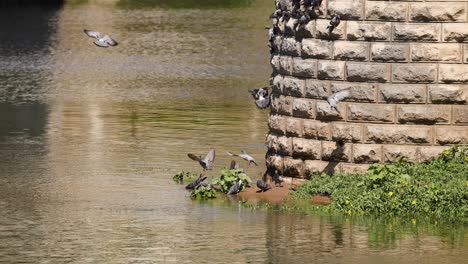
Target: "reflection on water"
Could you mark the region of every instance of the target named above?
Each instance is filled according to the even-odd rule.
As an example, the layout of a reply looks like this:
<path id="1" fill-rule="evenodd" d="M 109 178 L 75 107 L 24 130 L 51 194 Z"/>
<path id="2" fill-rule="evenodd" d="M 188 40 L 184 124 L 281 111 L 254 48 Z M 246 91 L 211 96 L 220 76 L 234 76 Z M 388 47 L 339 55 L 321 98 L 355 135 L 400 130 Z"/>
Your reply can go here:
<path id="1" fill-rule="evenodd" d="M 267 112 L 257 110 L 246 92 L 247 88 L 266 84 L 270 74 L 269 58 L 264 27 L 273 5 L 270 0 L 240 1 L 238 6 L 232 1 L 220 1 L 215 8 L 201 9 L 190 1 L 148 1 L 139 0 L 131 7 L 129 1 L 71 1 L 63 6 L 40 8 L 34 6 L 0 9 L 0 198 L 0 262 L 58 263 L 69 262 L 79 263 L 244 262 L 288 263 L 308 259 L 332 262 L 399 262 L 457 263 L 467 256 L 464 226 L 399 225 L 372 221 L 362 223 L 339 218 L 279 212 L 252 211 L 222 200 L 201 203 L 191 201 L 183 187 L 172 183 L 171 176 L 181 169 L 200 172 L 200 167 L 186 156 L 187 151 L 203 154 L 212 146 L 216 148 L 215 170 L 208 172 L 209 178 L 230 161 L 225 152 L 245 149 L 260 161 L 260 167 L 243 165 L 253 179 L 263 174 Z M 114 48 L 100 49 L 82 31 L 85 27 L 113 35 L 121 45 Z M 194 8 L 182 9 L 169 8 L 172 3 Z M 15 17 L 28 17 L 13 24 L 9 21 Z M 29 33 L 26 38 L 10 27 Z"/>

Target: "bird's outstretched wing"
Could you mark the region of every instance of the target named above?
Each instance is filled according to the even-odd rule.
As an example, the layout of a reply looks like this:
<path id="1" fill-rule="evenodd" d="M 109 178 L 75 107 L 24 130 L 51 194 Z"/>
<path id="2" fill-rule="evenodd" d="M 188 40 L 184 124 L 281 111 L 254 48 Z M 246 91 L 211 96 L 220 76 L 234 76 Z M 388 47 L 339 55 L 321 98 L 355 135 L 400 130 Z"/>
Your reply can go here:
<path id="1" fill-rule="evenodd" d="M 229 152 L 225 152 L 230 156 L 240 156 L 237 154 L 235 154 L 228 151 Z"/>
<path id="2" fill-rule="evenodd" d="M 257 107 L 262 110 L 265 109 L 270 106 L 270 97 L 268 96 L 261 99 L 255 101 L 257 102 L 255 102 Z"/>
<path id="3" fill-rule="evenodd" d="M 112 46 L 116 46 L 119 44 L 116 41 L 109 36 L 107 35 L 106 35 L 103 37 L 103 41 L 107 43 L 108 45 Z"/>
<path id="4" fill-rule="evenodd" d="M 86 35 L 90 37 L 98 39 L 99 37 L 100 39 L 100 34 L 99 32 L 85 29 L 83 30 Z"/>
<path id="5" fill-rule="evenodd" d="M 108 43 L 103 41 L 101 41 L 98 39 L 93 42 L 96 46 L 105 48 L 109 47 Z"/>
<path id="6" fill-rule="evenodd" d="M 341 101 L 351 96 L 351 90 L 349 89 L 344 89 L 346 90 L 342 90 L 332 95 L 331 94 L 331 99 L 332 99 L 337 102 Z"/>
<path id="7" fill-rule="evenodd" d="M 258 98 L 263 97 L 267 97 L 269 93 L 269 87 L 263 87 L 259 89 L 258 88 L 257 96 Z"/>
<path id="8" fill-rule="evenodd" d="M 204 158 L 203 160 L 205 163 L 206 164 L 212 163 L 214 161 L 215 157 L 215 151 L 214 149 L 210 149 L 208 153 Z"/>
<path id="9" fill-rule="evenodd" d="M 200 157 L 195 155 L 191 153 L 187 154 L 187 156 L 191 159 L 195 161 L 199 161 L 200 162 L 201 161 Z"/>
<path id="10" fill-rule="evenodd" d="M 258 94 L 259 89 L 252 89 L 248 90 L 248 91 L 256 101 L 258 98 L 257 94 Z"/>

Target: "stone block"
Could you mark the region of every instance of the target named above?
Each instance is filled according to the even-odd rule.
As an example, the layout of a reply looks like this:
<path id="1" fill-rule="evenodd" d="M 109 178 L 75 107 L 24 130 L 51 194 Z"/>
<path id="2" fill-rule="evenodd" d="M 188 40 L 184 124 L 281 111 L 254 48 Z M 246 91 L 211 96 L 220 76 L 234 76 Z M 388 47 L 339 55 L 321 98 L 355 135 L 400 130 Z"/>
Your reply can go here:
<path id="1" fill-rule="evenodd" d="M 344 99 L 343 101 L 352 101 L 367 102 L 371 102 L 375 101 L 376 90 L 377 84 L 359 83 L 337 82 L 331 82 L 331 94 L 336 93 L 343 90 L 350 89 L 351 91 L 350 96 Z"/>
<path id="2" fill-rule="evenodd" d="M 403 21 L 406 19 L 407 7 L 407 3 L 390 2 L 372 1 L 366 1 L 366 11 L 365 18 L 368 20 L 396 21 Z"/>
<path id="3" fill-rule="evenodd" d="M 275 55 L 274 57 L 273 55 L 270 61 L 270 63 L 274 72 L 280 73 L 280 57 L 279 55 Z"/>
<path id="4" fill-rule="evenodd" d="M 411 44 L 411 60 L 419 62 L 419 61 L 424 62 L 438 61 L 447 62 L 461 62 L 462 56 L 460 46 L 459 44 L 451 43 L 425 43 L 423 44 L 419 43 L 417 44 Z"/>
<path id="5" fill-rule="evenodd" d="M 349 40 L 356 40 L 377 41 L 389 41 L 391 36 L 391 23 L 371 22 L 366 22 L 348 21 L 347 25 L 346 38 Z"/>
<path id="6" fill-rule="evenodd" d="M 468 144 L 468 130 L 466 126 L 465 127 L 461 126 L 460 127 L 452 126 L 439 126 L 441 127 L 436 127 L 436 143 L 440 145 L 464 144 Z"/>
<path id="7" fill-rule="evenodd" d="M 280 155 L 283 155 L 288 156 L 292 155 L 292 139 L 288 137 L 283 136 L 280 136 L 276 137 L 276 140 L 273 140 L 273 145 L 272 150 L 276 153 Z"/>
<path id="8" fill-rule="evenodd" d="M 332 56 L 333 47 L 332 49 L 333 44 L 332 42 L 327 40 L 313 39 L 303 39 L 302 42 L 302 52 L 303 56 L 307 58 L 326 59 L 330 59 Z"/>
<path id="9" fill-rule="evenodd" d="M 289 117 L 287 118 L 286 119 L 286 136 L 291 137 L 301 137 L 302 135 L 302 127 L 303 127 L 302 123 L 302 119 Z"/>
<path id="10" fill-rule="evenodd" d="M 317 62 L 316 60 L 308 59 L 302 59 L 296 57 L 292 59 L 292 75 L 298 77 L 312 78 L 316 78 L 317 74 L 316 69 L 317 71 Z"/>
<path id="11" fill-rule="evenodd" d="M 340 15 L 341 19 L 345 20 L 360 19 L 364 16 L 363 15 L 364 7 L 363 0 L 329 0 L 328 3 L 328 14 L 330 17 L 336 14 L 336 15 Z"/>
<path id="12" fill-rule="evenodd" d="M 300 57 L 301 55 L 301 42 L 297 41 L 295 38 L 289 37 L 290 38 L 287 37 L 283 38 L 281 45 L 280 53 L 284 55 L 287 55 Z"/>
<path id="13" fill-rule="evenodd" d="M 387 82 L 389 79 L 389 65 L 381 64 L 357 63 L 347 63 L 346 68 L 347 80 L 353 82 Z"/>
<path id="14" fill-rule="evenodd" d="M 370 143 L 375 143 L 380 144 L 384 143 L 391 144 L 432 144 L 432 131 L 431 127 L 425 126 L 402 125 L 394 126 L 368 125 L 364 129 L 364 138 L 365 142 Z"/>
<path id="15" fill-rule="evenodd" d="M 464 56 L 463 61 L 464 63 L 468 63 L 468 44 L 464 44 L 463 47 L 464 45 L 464 52 L 463 50 Z"/>
<path id="16" fill-rule="evenodd" d="M 328 32 L 327 27 L 329 24 L 329 20 L 327 19 L 321 19 L 316 21 L 316 37 L 322 39 L 343 39 L 345 36 L 346 26 L 347 22 L 342 20 L 340 24 L 330 33 Z"/>
<path id="17" fill-rule="evenodd" d="M 436 81 L 437 75 L 436 77 L 437 71 L 437 65 L 428 64 L 428 65 L 403 64 L 402 64 L 393 65 L 393 74 L 392 78 L 394 83 L 431 83 Z"/>
<path id="18" fill-rule="evenodd" d="M 394 116 L 394 105 L 372 104 L 348 104 L 348 121 L 367 122 L 393 122 Z"/>
<path id="19" fill-rule="evenodd" d="M 446 85 L 443 84 L 439 85 L 428 85 L 430 101 L 433 103 L 448 104 L 454 104 L 452 103 L 461 104 L 468 104 L 468 85 Z"/>
<path id="20" fill-rule="evenodd" d="M 453 123 L 457 125 L 468 125 L 468 106 L 453 106 Z M 467 128 L 468 130 L 468 127 Z"/>
<path id="21" fill-rule="evenodd" d="M 373 43 L 371 47 L 371 55 L 372 61 L 393 62 L 403 62 L 408 61 L 409 53 L 409 45 L 405 44 L 400 44 L 390 43 L 392 44 L 384 43 Z"/>
<path id="22" fill-rule="evenodd" d="M 330 138 L 330 124 L 328 123 L 315 120 L 304 120 L 303 123 L 303 137 L 306 138 L 312 139 L 327 140 Z"/>
<path id="23" fill-rule="evenodd" d="M 387 163 L 391 163 L 396 161 L 400 158 L 405 158 L 409 161 L 413 162 L 417 162 L 417 149 L 415 146 L 393 145 L 384 145 L 383 148 L 383 161 Z"/>
<path id="24" fill-rule="evenodd" d="M 316 119 L 325 120 L 343 120 L 345 115 L 345 105 L 341 102 L 338 106 L 339 114 L 336 110 L 332 109 L 328 103 L 323 101 L 317 101 L 316 104 Z"/>
<path id="25" fill-rule="evenodd" d="M 341 173 L 352 174 L 366 174 L 370 165 L 368 164 L 359 164 L 345 163 L 341 163 L 340 167 L 340 171 Z"/>
<path id="26" fill-rule="evenodd" d="M 270 115 L 269 118 L 268 123 L 270 132 L 272 132 L 280 135 L 284 135 L 286 132 L 286 124 L 285 119 L 283 116 L 277 115 Z"/>
<path id="27" fill-rule="evenodd" d="M 281 156 L 275 155 L 268 155 L 266 159 L 266 165 L 268 170 L 271 171 L 278 170 L 279 174 L 283 172 L 283 159 Z"/>
<path id="28" fill-rule="evenodd" d="M 321 149 L 321 141 L 307 139 L 299 138 L 293 138 L 292 143 L 293 141 L 293 156 L 296 157 L 302 157 L 312 159 L 320 159 Z"/>
<path id="29" fill-rule="evenodd" d="M 347 161 L 345 162 L 351 161 L 352 157 L 352 145 L 350 144 L 341 144 L 331 141 L 323 141 L 322 144 L 322 160 L 329 161 Z"/>
<path id="30" fill-rule="evenodd" d="M 335 123 L 331 123 L 331 132 L 332 140 L 335 141 L 358 142 L 360 142 L 362 138 L 363 128 L 361 124 L 345 123 L 341 123 L 333 122 Z"/>
<path id="31" fill-rule="evenodd" d="M 436 146 L 422 146 L 420 147 L 419 148 L 419 162 L 429 162 L 434 160 L 437 159 L 442 152 L 443 151 L 449 148 L 450 147 Z"/>
<path id="32" fill-rule="evenodd" d="M 381 145 L 371 144 L 354 144 L 353 147 L 353 162 L 358 163 L 372 163 L 381 162 L 382 156 L 382 147 Z"/>
<path id="33" fill-rule="evenodd" d="M 344 80 L 344 74 L 345 62 L 341 61 L 319 61 L 318 64 L 318 79 L 340 80 Z"/>
<path id="34" fill-rule="evenodd" d="M 315 32 L 316 24 L 315 20 L 311 20 L 306 24 L 305 25 L 298 28 L 296 33 L 296 37 L 297 36 L 304 38 L 312 38 L 315 36 Z"/>
<path id="35" fill-rule="evenodd" d="M 284 169 L 283 174 L 284 176 L 293 177 L 304 177 L 304 161 L 301 159 L 294 159 L 290 157 L 284 157 Z"/>
<path id="36" fill-rule="evenodd" d="M 315 118 L 315 109 L 316 109 L 314 100 L 302 98 L 295 98 L 293 101 L 293 116 L 297 117 L 306 118 Z"/>
<path id="37" fill-rule="evenodd" d="M 343 60 L 368 61 L 369 48 L 369 44 L 367 43 L 351 42 L 339 41 L 334 43 L 334 59 Z"/>
<path id="38" fill-rule="evenodd" d="M 292 97 L 283 96 L 283 95 L 272 94 L 271 99 L 271 109 L 272 113 L 276 113 L 284 115 L 291 115 L 292 113 Z"/>
<path id="39" fill-rule="evenodd" d="M 413 23 L 409 24 L 397 23 L 394 26 L 394 41 L 422 41 L 433 42 L 440 41 L 441 24 L 433 24 L 429 23 L 425 24 L 417 24 Z"/>
<path id="40" fill-rule="evenodd" d="M 305 85 L 305 81 L 306 80 L 287 76 L 283 78 L 283 94 L 286 95 L 297 97 L 302 97 Z"/>
<path id="41" fill-rule="evenodd" d="M 317 160 L 306 160 L 304 163 L 305 167 L 305 171 L 304 172 L 306 177 L 309 177 L 313 175 L 318 175 L 322 173 L 333 174 L 339 171 L 339 163 L 337 162 L 332 162 Z"/>
<path id="42" fill-rule="evenodd" d="M 299 21 L 297 20 L 299 19 L 291 18 L 287 20 L 284 27 L 284 32 L 283 34 L 287 36 L 295 36 L 296 34 L 296 27 Z"/>
<path id="43" fill-rule="evenodd" d="M 272 80 L 272 92 L 275 93 L 281 94 L 282 92 L 283 76 L 282 76 L 278 74 L 274 76 Z"/>
<path id="44" fill-rule="evenodd" d="M 445 106 L 425 105 L 397 105 L 398 118 L 398 122 L 402 123 L 425 124 L 434 124 L 439 123 L 446 124 L 450 122 L 450 108 Z"/>
<path id="45" fill-rule="evenodd" d="M 468 65 L 445 64 L 444 64 L 440 64 L 439 67 L 439 80 L 444 83 L 468 83 Z"/>
<path id="46" fill-rule="evenodd" d="M 383 84 L 379 86 L 380 94 L 380 101 L 390 103 L 425 103 L 427 98 L 426 93 L 426 85 L 420 84 Z"/>
<path id="47" fill-rule="evenodd" d="M 438 21 L 443 22 L 457 22 L 466 21 L 466 3 L 461 3 L 452 2 L 450 3 L 410 3 L 409 14 L 410 21 L 423 22 L 434 22 Z"/>
<path id="48" fill-rule="evenodd" d="M 307 98 L 325 99 L 328 95 L 329 85 L 329 83 L 324 81 L 319 81 L 308 79 L 306 81 L 305 89 L 304 93 Z"/>
<path id="49" fill-rule="evenodd" d="M 449 42 L 468 42 L 468 28 L 466 24 L 450 23 L 446 23 L 448 24 L 443 24 L 443 40 Z"/>

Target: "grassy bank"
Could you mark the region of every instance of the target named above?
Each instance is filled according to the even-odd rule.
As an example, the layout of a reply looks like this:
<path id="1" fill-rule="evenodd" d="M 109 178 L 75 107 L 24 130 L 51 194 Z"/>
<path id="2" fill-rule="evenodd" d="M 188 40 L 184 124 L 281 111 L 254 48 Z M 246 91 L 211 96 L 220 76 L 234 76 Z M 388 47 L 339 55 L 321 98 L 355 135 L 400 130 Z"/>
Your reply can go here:
<path id="1" fill-rule="evenodd" d="M 437 159 L 429 163 L 414 164 L 403 160 L 391 165 L 376 164 L 371 166 L 366 175 L 359 175 L 341 174 L 330 176 L 325 174 L 315 175 L 298 189 L 284 208 L 290 209 L 326 211 L 333 214 L 387 216 L 407 216 L 416 218 L 445 219 L 466 221 L 468 209 L 468 151 L 466 147 L 454 147 L 449 150 L 444 151 Z M 318 195 L 331 196 L 331 203 L 324 206 L 315 206 L 310 203 L 312 195 Z"/>

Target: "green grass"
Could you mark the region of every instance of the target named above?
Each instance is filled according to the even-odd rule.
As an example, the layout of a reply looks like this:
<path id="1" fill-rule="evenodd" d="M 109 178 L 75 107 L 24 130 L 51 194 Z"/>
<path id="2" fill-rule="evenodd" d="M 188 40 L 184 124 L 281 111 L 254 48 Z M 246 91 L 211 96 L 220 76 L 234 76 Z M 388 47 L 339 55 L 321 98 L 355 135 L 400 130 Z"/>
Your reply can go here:
<path id="1" fill-rule="evenodd" d="M 402 159 L 391 165 L 375 164 L 370 167 L 366 175 L 339 174 L 331 176 L 325 174 L 313 175 L 310 180 L 301 186 L 294 194 L 289 204 L 284 206 L 285 209 L 299 209 L 304 208 L 336 214 L 355 215 L 390 216 L 407 216 L 412 218 L 445 219 L 466 221 L 468 206 L 468 151 L 466 147 L 453 146 L 450 150 L 445 151 L 434 161 L 427 163 L 414 164 Z M 310 204 L 311 196 L 316 194 L 330 195 L 332 199 L 331 204 L 324 206 L 314 206 Z"/>

